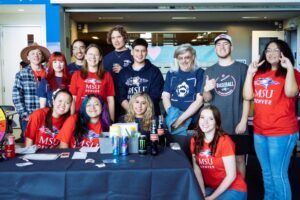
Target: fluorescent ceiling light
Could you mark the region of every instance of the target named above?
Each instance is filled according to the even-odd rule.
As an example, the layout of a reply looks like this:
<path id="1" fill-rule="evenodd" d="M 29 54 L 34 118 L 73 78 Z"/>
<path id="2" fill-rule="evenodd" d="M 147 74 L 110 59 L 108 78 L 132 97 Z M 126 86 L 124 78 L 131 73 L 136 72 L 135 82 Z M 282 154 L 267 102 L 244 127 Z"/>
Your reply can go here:
<path id="1" fill-rule="evenodd" d="M 20 12 L 24 12 L 25 10 L 21 8 L 16 11 Z"/>
<path id="2" fill-rule="evenodd" d="M 149 39 L 153 38 L 152 37 L 152 33 L 148 32 L 147 32 L 143 34 L 140 34 L 140 38 Z"/>
<path id="3" fill-rule="evenodd" d="M 261 17 L 255 16 L 243 16 L 242 19 L 259 19 Z"/>
<path id="4" fill-rule="evenodd" d="M 95 36 L 92 36 L 92 39 L 99 40 L 99 37 Z"/>
<path id="5" fill-rule="evenodd" d="M 194 20 L 198 18 L 195 17 L 172 17 L 173 20 Z"/>
<path id="6" fill-rule="evenodd" d="M 111 17 L 98 17 L 99 20 L 122 20 L 125 18 L 121 16 L 113 16 Z"/>

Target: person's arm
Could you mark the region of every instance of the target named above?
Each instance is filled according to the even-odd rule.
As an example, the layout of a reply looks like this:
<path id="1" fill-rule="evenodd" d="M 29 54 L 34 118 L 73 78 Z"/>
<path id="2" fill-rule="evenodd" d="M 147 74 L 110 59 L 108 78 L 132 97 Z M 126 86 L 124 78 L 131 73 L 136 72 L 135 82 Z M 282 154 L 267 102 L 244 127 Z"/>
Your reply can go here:
<path id="1" fill-rule="evenodd" d="M 248 118 L 250 107 L 250 101 L 246 100 L 243 100 L 243 106 L 242 115 L 241 119 L 239 123 L 236 127 L 235 131 L 237 134 L 241 134 L 245 132 L 247 127 Z"/>
<path id="2" fill-rule="evenodd" d="M 25 143 L 25 147 L 28 147 L 33 145 L 33 140 L 27 137 L 26 136 Z"/>
<path id="3" fill-rule="evenodd" d="M 198 111 L 203 103 L 203 97 L 198 93 L 196 97 L 196 100 L 188 107 L 186 111 L 182 113 L 179 117 L 172 125 L 172 127 L 176 129 L 177 128 L 185 122 L 185 120 L 186 120 Z"/>
<path id="4" fill-rule="evenodd" d="M 290 60 L 281 53 L 281 59 L 280 57 L 281 65 L 281 66 L 285 68 L 287 71 L 287 73 L 285 79 L 285 83 L 284 87 L 285 95 L 288 97 L 294 97 L 298 95 L 299 91 L 298 85 L 296 79 L 293 66 Z"/>
<path id="5" fill-rule="evenodd" d="M 73 114 L 75 114 L 76 100 L 76 96 L 73 96 L 73 99 L 71 105 L 70 112 L 71 116 Z"/>
<path id="6" fill-rule="evenodd" d="M 24 98 L 23 83 L 20 72 L 19 71 L 16 75 L 15 80 L 14 87 L 13 85 L 12 99 L 18 113 L 22 119 L 24 119 L 28 117 L 29 113 L 26 111 Z"/>
<path id="7" fill-rule="evenodd" d="M 59 148 L 64 149 L 69 148 L 69 145 L 68 144 L 64 142 L 60 142 L 59 147 Z"/>
<path id="8" fill-rule="evenodd" d="M 193 165 L 193 169 L 197 180 L 201 190 L 203 194 L 203 196 L 206 196 L 205 191 L 205 187 L 202 175 L 200 168 L 197 163 L 195 158 L 195 154 L 192 155 Z"/>
<path id="9" fill-rule="evenodd" d="M 165 91 L 162 93 L 162 100 L 165 111 L 166 111 L 166 113 L 171 106 L 170 95 L 171 94 Z"/>
<path id="10" fill-rule="evenodd" d="M 39 98 L 40 108 L 45 108 L 46 107 L 46 103 L 47 99 L 42 97 Z"/>
<path id="11" fill-rule="evenodd" d="M 164 85 L 164 80 L 162 75 L 158 68 L 154 71 L 156 72 L 152 77 L 151 82 L 149 90 L 149 93 L 148 93 L 152 100 L 154 104 L 157 102 L 159 102 L 161 98 Z"/>
<path id="12" fill-rule="evenodd" d="M 222 157 L 223 162 L 224 164 L 226 175 L 222 182 L 221 183 L 217 188 L 210 196 L 206 197 L 205 196 L 205 200 L 211 200 L 215 199 L 225 191 L 226 191 L 235 179 L 236 177 L 236 166 L 235 155 L 229 155 L 231 156 L 226 156 Z"/>
<path id="13" fill-rule="evenodd" d="M 109 112 L 111 120 L 114 122 L 115 118 L 115 103 L 114 96 L 108 96 L 107 99 Z"/>
<path id="14" fill-rule="evenodd" d="M 253 84 L 252 86 L 253 80 L 253 78 L 256 73 L 258 69 L 265 61 L 264 60 L 260 62 L 261 63 L 255 62 L 251 63 L 248 68 L 247 72 L 246 77 L 243 88 L 243 96 L 244 100 L 248 100 L 249 101 L 253 99 L 254 97 Z"/>
<path id="15" fill-rule="evenodd" d="M 216 86 L 216 80 L 214 79 L 209 79 L 209 77 L 210 76 L 206 75 L 205 80 L 205 84 L 203 88 L 203 98 L 204 102 L 209 102 L 212 98 L 211 90 L 213 90 Z"/>
<path id="16" fill-rule="evenodd" d="M 122 108 L 123 107 L 127 112 L 129 108 L 129 103 L 127 99 L 125 100 L 123 100 L 121 104 Z"/>

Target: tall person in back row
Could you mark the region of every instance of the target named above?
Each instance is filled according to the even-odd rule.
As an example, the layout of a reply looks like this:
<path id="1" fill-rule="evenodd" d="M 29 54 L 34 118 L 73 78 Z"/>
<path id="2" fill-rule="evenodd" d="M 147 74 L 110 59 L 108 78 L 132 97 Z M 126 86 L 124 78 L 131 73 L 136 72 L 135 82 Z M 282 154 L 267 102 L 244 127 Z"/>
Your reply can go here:
<path id="1" fill-rule="evenodd" d="M 223 120 L 222 127 L 225 132 L 229 134 L 229 135 L 236 145 L 236 161 L 237 167 L 242 176 L 245 177 L 246 172 L 245 157 L 249 150 L 249 146 L 247 126 L 248 115 L 250 107 L 250 102 L 243 99 L 242 93 L 247 71 L 247 65 L 238 62 L 233 59 L 230 52 L 233 50 L 232 39 L 229 35 L 221 34 L 215 38 L 215 51 L 218 57 L 218 62 L 206 70 L 204 75 L 205 79 L 202 89 L 204 101 L 208 102 L 209 101 L 219 109 Z"/>
<path id="2" fill-rule="evenodd" d="M 117 86 L 117 81 L 118 77 L 120 74 L 121 70 L 131 65 L 133 62 L 130 49 L 129 50 L 126 46 L 127 41 L 128 43 L 128 35 L 124 27 L 119 25 L 117 25 L 110 30 L 107 35 L 107 43 L 113 45 L 114 49 L 114 50 L 109 53 L 105 56 L 103 61 L 105 70 L 110 72 L 113 78 L 115 86 L 116 84 Z M 116 121 L 123 113 L 122 112 L 122 108 L 120 104 L 116 104 L 115 107 L 115 117 Z"/>

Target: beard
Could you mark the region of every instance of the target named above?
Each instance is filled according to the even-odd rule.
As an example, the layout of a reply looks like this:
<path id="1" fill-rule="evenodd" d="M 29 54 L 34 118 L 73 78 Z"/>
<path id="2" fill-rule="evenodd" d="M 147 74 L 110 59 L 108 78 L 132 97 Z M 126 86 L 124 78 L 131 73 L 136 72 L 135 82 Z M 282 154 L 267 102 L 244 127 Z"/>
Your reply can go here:
<path id="1" fill-rule="evenodd" d="M 230 52 L 226 53 L 228 54 L 222 55 L 217 54 L 218 58 L 225 59 L 231 56 L 231 50 L 228 51 Z"/>

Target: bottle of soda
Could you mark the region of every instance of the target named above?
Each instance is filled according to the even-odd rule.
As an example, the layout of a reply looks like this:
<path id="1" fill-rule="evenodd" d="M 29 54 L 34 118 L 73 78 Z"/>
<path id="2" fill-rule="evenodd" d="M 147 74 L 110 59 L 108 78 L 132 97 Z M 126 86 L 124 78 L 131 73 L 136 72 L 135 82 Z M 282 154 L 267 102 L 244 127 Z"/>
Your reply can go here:
<path id="1" fill-rule="evenodd" d="M 159 140 L 159 143 L 160 147 L 164 148 L 166 145 L 166 139 L 163 123 L 163 115 L 159 115 L 159 121 L 157 131 L 158 136 Z"/>
<path id="2" fill-rule="evenodd" d="M 153 120 L 152 121 L 150 136 L 150 139 L 151 155 L 158 155 L 159 151 L 158 153 L 158 134 L 156 132 L 156 123 L 155 119 Z"/>
<path id="3" fill-rule="evenodd" d="M 6 139 L 5 148 L 5 157 L 8 158 L 14 158 L 16 156 L 15 151 L 15 141 L 14 143 L 15 137 L 11 134 L 9 134 Z"/>

